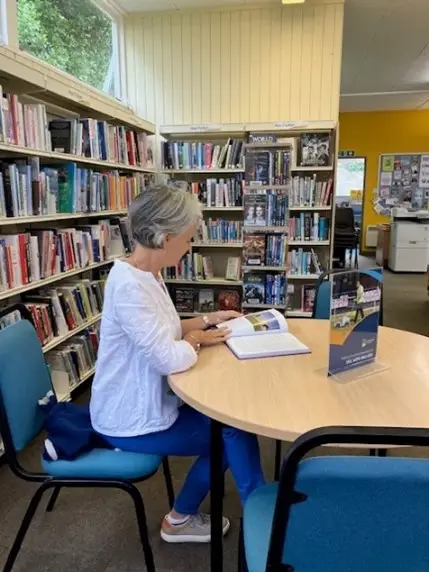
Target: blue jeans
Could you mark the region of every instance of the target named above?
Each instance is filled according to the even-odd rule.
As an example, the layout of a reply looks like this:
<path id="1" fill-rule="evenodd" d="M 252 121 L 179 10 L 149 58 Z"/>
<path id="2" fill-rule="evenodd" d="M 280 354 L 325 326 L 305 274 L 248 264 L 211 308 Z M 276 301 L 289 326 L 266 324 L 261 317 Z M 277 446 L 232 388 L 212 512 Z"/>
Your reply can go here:
<path id="1" fill-rule="evenodd" d="M 175 423 L 167 430 L 135 437 L 103 437 L 114 447 L 126 451 L 151 454 L 156 454 L 162 456 L 199 456 L 189 472 L 181 490 L 176 499 L 174 509 L 181 514 L 197 514 L 200 505 L 210 490 L 210 419 L 202 414 L 185 405 L 179 409 L 179 416 Z M 259 448 L 256 436 L 234 428 L 225 428 L 223 432 L 224 448 L 224 470 L 230 468 L 234 477 L 239 493 L 242 505 L 254 489 L 264 484 L 264 479 L 260 462 Z"/>

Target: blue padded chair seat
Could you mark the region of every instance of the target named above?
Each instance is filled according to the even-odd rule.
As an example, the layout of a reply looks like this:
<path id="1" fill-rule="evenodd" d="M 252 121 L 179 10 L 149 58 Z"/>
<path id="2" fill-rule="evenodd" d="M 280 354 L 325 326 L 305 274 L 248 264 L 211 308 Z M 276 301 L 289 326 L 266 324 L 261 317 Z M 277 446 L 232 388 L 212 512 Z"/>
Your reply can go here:
<path id="1" fill-rule="evenodd" d="M 429 570 L 429 551 L 427 545 L 429 522 L 427 507 L 429 500 L 429 460 L 423 459 L 360 457 L 322 457 L 308 459 L 300 463 L 296 484 L 296 490 L 309 496 L 307 500 L 292 506 L 287 531 L 285 547 L 285 563 L 292 565 L 297 572 L 379 572 L 384 569 L 393 572 L 424 572 Z M 245 552 L 249 572 L 265 572 L 267 558 L 278 485 L 270 484 L 255 490 L 249 497 L 244 508 L 243 525 Z"/>
<path id="2" fill-rule="evenodd" d="M 161 463 L 162 457 L 155 455 L 128 452 L 106 449 L 95 449 L 71 461 L 62 460 L 54 461 L 48 461 L 42 457 L 42 465 L 45 472 L 54 477 L 59 478 L 113 479 L 128 480 L 136 480 L 145 478 L 156 471 Z"/>

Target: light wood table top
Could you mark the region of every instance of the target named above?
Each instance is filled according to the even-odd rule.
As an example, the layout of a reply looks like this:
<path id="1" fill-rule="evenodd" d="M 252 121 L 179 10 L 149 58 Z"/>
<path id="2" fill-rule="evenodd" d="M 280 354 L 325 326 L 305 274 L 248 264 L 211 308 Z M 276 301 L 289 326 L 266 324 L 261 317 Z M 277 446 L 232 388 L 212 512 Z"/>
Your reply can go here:
<path id="1" fill-rule="evenodd" d="M 377 358 L 387 369 L 353 381 L 342 383 L 326 376 L 329 344 L 329 322 L 320 320 L 288 320 L 290 331 L 311 348 L 312 354 L 253 360 L 238 360 L 225 345 L 202 348 L 197 365 L 193 369 L 170 377 L 170 385 L 178 396 L 195 409 L 223 423 L 254 433 L 291 442 L 305 432 L 319 427 L 336 425 L 389 426 L 429 428 L 429 338 L 420 335 L 385 327 L 380 327 Z"/>

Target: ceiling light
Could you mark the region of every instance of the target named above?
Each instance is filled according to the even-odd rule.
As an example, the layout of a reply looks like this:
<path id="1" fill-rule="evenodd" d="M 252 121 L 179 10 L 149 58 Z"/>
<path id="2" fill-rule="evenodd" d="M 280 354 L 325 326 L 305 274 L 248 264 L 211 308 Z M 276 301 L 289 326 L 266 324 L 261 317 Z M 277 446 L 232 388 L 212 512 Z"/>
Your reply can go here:
<path id="1" fill-rule="evenodd" d="M 305 2 L 305 0 L 282 0 L 282 4 L 290 5 L 291 4 L 301 4 Z"/>

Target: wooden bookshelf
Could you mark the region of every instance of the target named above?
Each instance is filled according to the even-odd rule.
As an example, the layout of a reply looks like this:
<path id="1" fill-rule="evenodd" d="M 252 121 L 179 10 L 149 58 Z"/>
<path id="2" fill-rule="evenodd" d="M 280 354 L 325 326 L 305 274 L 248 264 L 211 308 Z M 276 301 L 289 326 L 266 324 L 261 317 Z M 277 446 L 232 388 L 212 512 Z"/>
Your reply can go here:
<path id="1" fill-rule="evenodd" d="M 290 181 L 285 181 L 279 178 L 275 182 L 288 184 L 261 184 L 246 178 L 243 187 L 244 193 L 252 190 L 285 192 L 291 189 L 292 180 L 311 178 L 318 181 L 327 181 L 325 186 L 335 188 L 336 155 L 337 139 L 336 123 L 331 121 L 282 121 L 274 123 L 240 124 L 212 124 L 160 126 L 160 134 L 169 141 L 182 141 L 185 149 L 193 142 L 210 142 L 214 145 L 229 138 L 248 141 L 250 133 L 261 134 L 275 134 L 277 141 L 266 143 L 244 143 L 245 165 L 247 153 L 265 149 L 277 150 L 290 149 L 292 161 L 289 165 Z M 302 220 L 302 216 L 310 217 L 315 226 L 320 217 L 325 219 L 324 224 L 329 224 L 329 239 L 314 240 L 312 233 L 307 240 L 288 238 L 288 249 L 309 253 L 312 248 L 323 267 L 330 267 L 332 258 L 332 240 L 334 224 L 333 191 L 326 191 L 329 198 L 329 204 L 323 204 L 323 199 L 316 202 L 314 193 L 308 201 L 300 200 L 300 204 L 288 207 L 289 216 Z M 298 149 L 301 144 L 301 135 L 314 134 L 329 134 L 330 146 L 329 151 L 330 159 L 329 164 L 301 165 L 298 159 Z M 246 225 L 244 207 L 211 207 L 203 206 L 204 216 L 225 217 L 229 220 L 239 220 L 243 222 L 243 233 L 264 234 L 270 235 L 289 234 L 290 224 L 282 226 L 266 226 Z M 286 263 L 279 266 L 267 265 L 242 265 L 243 274 L 260 273 L 285 274 L 287 280 L 299 294 L 307 281 L 309 286 L 317 281 L 320 273 L 311 270 L 306 272 L 292 272 Z M 199 169 L 162 169 L 163 174 L 183 179 L 189 183 L 202 181 L 202 176 L 206 175 L 220 178 L 229 173 L 246 172 L 242 169 Z M 244 241 L 234 243 L 206 242 L 196 242 L 192 244 L 192 252 L 202 249 L 213 249 L 213 262 L 218 269 L 225 265 L 228 249 L 243 249 Z M 165 279 L 168 286 L 190 285 L 203 288 L 214 286 L 235 286 L 244 288 L 246 280 L 231 282 L 221 278 L 222 274 L 216 271 L 217 278 L 211 280 Z M 275 307 L 289 316 L 298 317 L 307 317 L 312 314 L 298 308 L 291 311 L 286 309 L 288 305 L 285 292 L 285 304 L 258 304 L 242 303 L 242 308 L 255 311 Z M 183 312 L 182 317 L 198 316 L 198 312 Z M 319 235 L 322 239 L 325 235 L 322 230 Z"/>
<path id="2" fill-rule="evenodd" d="M 72 392 L 73 392 L 86 381 L 95 374 L 95 365 L 82 375 L 78 382 L 71 386 L 68 393 L 56 393 L 57 401 L 60 402 L 66 402 L 71 400 L 72 396 Z"/>
<path id="3" fill-rule="evenodd" d="M 81 332 L 91 326 L 97 323 L 101 320 L 101 314 L 98 314 L 72 330 L 61 336 L 54 337 L 50 342 L 43 346 L 43 352 L 46 353 L 72 337 L 77 334 Z"/>
<path id="4" fill-rule="evenodd" d="M 123 216 L 127 214 L 127 209 L 121 210 L 110 210 L 94 212 L 76 213 L 58 213 L 50 215 L 31 216 L 13 217 L 8 217 L 0 218 L 0 227 L 11 225 L 17 225 L 39 223 L 54 221 L 59 221 L 86 218 L 99 218 L 115 216 Z"/>

